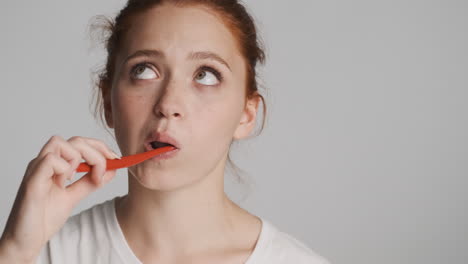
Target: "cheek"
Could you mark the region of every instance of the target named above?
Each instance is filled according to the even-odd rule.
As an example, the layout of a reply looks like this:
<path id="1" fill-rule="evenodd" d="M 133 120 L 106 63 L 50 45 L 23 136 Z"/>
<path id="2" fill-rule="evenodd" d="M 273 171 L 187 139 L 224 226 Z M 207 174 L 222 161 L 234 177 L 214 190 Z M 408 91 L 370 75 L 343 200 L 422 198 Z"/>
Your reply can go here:
<path id="1" fill-rule="evenodd" d="M 121 125 L 135 125 L 143 118 L 137 118 L 143 114 L 147 108 L 147 101 L 144 96 L 140 95 L 120 94 L 116 93 L 114 102 L 117 111 L 114 111 L 119 115 L 117 119 L 124 124 Z"/>
<path id="2" fill-rule="evenodd" d="M 215 94 L 211 97 L 207 96 L 201 101 L 197 108 L 199 113 L 194 119 L 194 126 L 201 130 L 203 138 L 208 140 L 215 141 L 219 144 L 230 144 L 235 130 L 239 122 L 242 105 L 241 94 L 235 85 L 229 85 L 231 86 L 220 88 L 225 90 Z M 197 125 L 198 121 L 203 121 L 202 124 Z"/>
<path id="3" fill-rule="evenodd" d="M 141 96 L 131 95 L 120 93 L 116 93 L 113 98 L 114 120 L 114 132 L 123 155 L 127 155 L 130 153 L 134 153 L 138 151 L 137 149 L 131 149 L 131 146 L 137 147 L 139 143 L 134 141 L 138 140 L 139 129 L 143 126 L 145 121 L 144 114 L 147 109 L 148 100 Z"/>
<path id="4" fill-rule="evenodd" d="M 210 140 L 216 141 L 219 144 L 229 144 L 231 140 L 237 124 L 239 117 L 237 106 L 234 102 L 225 102 L 222 103 L 206 106 L 203 111 L 202 119 L 204 120 L 201 132 Z"/>

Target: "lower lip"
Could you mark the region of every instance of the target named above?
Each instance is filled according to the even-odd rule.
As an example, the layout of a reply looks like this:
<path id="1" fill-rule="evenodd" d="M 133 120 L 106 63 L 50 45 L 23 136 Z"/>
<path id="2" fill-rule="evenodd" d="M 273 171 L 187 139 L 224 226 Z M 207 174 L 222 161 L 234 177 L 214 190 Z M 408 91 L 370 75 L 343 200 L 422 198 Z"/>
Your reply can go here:
<path id="1" fill-rule="evenodd" d="M 164 160 L 169 159 L 173 157 L 178 153 L 179 149 L 175 149 L 158 155 L 151 158 L 150 160 L 156 161 L 160 160 Z"/>

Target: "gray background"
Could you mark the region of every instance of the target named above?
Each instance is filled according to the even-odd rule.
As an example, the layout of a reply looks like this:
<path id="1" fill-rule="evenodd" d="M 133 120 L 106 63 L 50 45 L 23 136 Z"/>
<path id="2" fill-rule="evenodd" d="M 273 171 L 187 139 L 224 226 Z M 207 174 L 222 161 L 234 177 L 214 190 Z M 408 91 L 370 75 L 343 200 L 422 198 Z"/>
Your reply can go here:
<path id="1" fill-rule="evenodd" d="M 246 2 L 256 18 L 268 51 L 268 62 L 261 71 L 263 83 L 269 92 L 266 97 L 269 109 L 267 127 L 261 136 L 237 145 L 232 152 L 235 163 L 248 172 L 248 184 L 240 185 L 228 180 L 226 190 L 247 209 L 270 220 L 279 227 L 305 242 L 308 246 L 334 263 L 372 264 L 379 263 L 468 263 L 468 179 L 468 2 L 452 0 L 426 1 L 362 1 L 288 1 L 253 0 Z M 87 36 L 87 26 L 92 16 L 99 14 L 114 15 L 124 4 L 123 0 L 104 0 L 58 1 L 1 1 L 0 8 L 1 50 L 0 72 L 2 89 L 0 109 L 1 121 L 0 153 L 2 173 L 0 189 L 0 226 L 2 231 L 26 165 L 54 133 L 66 138 L 76 135 L 99 138 L 118 150 L 117 146 L 92 117 L 90 71 L 104 62 L 104 51 L 98 46 L 94 48 Z M 114 181 L 81 202 L 74 213 L 126 192 L 126 173 L 122 170 Z"/>

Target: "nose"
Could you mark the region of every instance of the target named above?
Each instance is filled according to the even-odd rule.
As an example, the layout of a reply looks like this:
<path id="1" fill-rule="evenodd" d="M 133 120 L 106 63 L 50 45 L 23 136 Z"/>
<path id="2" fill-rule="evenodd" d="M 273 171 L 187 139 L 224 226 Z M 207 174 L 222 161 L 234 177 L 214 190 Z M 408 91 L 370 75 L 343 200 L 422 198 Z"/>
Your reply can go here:
<path id="1" fill-rule="evenodd" d="M 183 86 L 181 85 L 176 85 L 173 81 L 169 81 L 164 89 L 163 89 L 159 99 L 154 109 L 156 116 L 160 118 L 175 119 L 179 119 L 183 117 L 183 105 L 184 101 Z"/>

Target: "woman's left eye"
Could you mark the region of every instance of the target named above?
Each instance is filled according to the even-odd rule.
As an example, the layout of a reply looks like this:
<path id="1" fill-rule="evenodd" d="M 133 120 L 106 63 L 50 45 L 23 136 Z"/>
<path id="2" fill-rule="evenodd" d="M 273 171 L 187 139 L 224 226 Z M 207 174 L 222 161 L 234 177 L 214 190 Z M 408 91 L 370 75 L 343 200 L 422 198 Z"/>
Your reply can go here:
<path id="1" fill-rule="evenodd" d="M 219 83 L 221 78 L 220 79 L 220 74 L 216 70 L 209 68 L 202 68 L 201 71 L 199 71 L 195 77 L 196 81 L 204 85 L 215 85 Z"/>

